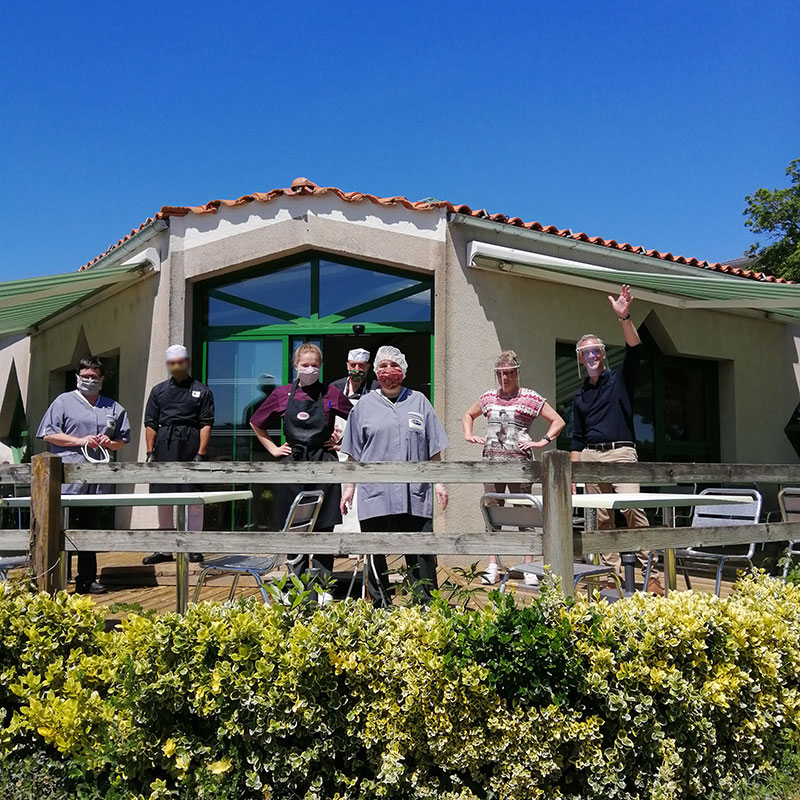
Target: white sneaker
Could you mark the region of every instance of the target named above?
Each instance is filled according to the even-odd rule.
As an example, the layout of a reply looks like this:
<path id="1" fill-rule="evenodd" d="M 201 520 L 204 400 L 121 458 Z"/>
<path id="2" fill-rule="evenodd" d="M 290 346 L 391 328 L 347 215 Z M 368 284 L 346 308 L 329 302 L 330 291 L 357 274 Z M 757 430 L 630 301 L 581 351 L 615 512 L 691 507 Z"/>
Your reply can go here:
<path id="1" fill-rule="evenodd" d="M 534 574 L 529 572 L 524 572 L 524 584 L 528 587 L 539 587 L 539 581 L 538 576 Z"/>
<path id="2" fill-rule="evenodd" d="M 331 593 L 325 592 L 318 592 L 318 605 L 325 606 L 333 602 L 333 597 Z"/>
<path id="3" fill-rule="evenodd" d="M 499 575 L 499 568 L 497 563 L 489 563 L 481 578 L 481 583 L 484 585 L 494 585 L 498 583 Z"/>

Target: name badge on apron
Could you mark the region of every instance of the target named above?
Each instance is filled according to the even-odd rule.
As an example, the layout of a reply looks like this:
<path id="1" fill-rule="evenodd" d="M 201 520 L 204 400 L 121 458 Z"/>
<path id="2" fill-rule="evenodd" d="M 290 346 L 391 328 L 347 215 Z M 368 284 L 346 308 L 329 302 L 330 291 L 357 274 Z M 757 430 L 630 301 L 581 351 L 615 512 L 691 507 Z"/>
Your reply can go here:
<path id="1" fill-rule="evenodd" d="M 297 419 L 304 421 L 308 420 L 310 417 L 309 413 L 304 411 L 301 411 L 297 413 Z"/>
<path id="2" fill-rule="evenodd" d="M 195 398 L 200 398 L 201 394 L 201 391 L 197 390 L 193 390 L 192 393 L 192 397 Z"/>

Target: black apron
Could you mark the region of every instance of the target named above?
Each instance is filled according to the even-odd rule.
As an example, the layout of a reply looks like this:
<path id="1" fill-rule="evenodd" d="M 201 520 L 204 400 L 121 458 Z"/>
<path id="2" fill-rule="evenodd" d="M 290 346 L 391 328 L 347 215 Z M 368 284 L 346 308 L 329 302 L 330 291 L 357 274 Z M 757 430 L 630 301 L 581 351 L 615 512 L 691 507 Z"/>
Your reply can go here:
<path id="1" fill-rule="evenodd" d="M 335 416 L 330 409 L 326 410 L 324 404 L 325 386 L 319 383 L 303 388 L 310 398 L 301 400 L 294 396 L 298 383 L 294 382 L 289 396 L 283 419 L 285 440 L 292 448 L 292 454 L 281 459 L 296 461 L 338 461 L 336 452 L 325 447 L 333 434 Z M 284 524 L 292 503 L 299 492 L 321 490 L 325 496 L 316 525 L 317 529 L 332 528 L 342 522 L 340 508 L 341 488 L 339 484 L 302 485 L 296 484 L 280 484 L 278 492 L 279 525 Z"/>
<path id="2" fill-rule="evenodd" d="M 166 423 L 157 430 L 154 450 L 156 462 L 184 462 L 193 460 L 199 449 L 199 427 L 191 425 Z M 195 492 L 200 490 L 199 485 L 182 483 L 180 484 L 157 484 L 151 485 L 150 492 L 157 493 Z"/>

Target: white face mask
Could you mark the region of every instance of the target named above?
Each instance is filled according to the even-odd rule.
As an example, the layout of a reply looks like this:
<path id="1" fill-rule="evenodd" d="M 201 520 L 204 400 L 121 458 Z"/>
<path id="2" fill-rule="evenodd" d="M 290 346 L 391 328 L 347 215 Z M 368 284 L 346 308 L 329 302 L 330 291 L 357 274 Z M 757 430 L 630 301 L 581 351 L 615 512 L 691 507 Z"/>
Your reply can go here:
<path id="1" fill-rule="evenodd" d="M 102 386 L 102 380 L 98 379 L 77 377 L 77 388 L 80 393 L 84 395 L 98 394 Z"/>
<path id="2" fill-rule="evenodd" d="M 307 366 L 309 367 L 298 367 L 296 371 L 299 383 L 303 386 L 308 386 L 318 381 L 320 373 L 320 367 Z"/>

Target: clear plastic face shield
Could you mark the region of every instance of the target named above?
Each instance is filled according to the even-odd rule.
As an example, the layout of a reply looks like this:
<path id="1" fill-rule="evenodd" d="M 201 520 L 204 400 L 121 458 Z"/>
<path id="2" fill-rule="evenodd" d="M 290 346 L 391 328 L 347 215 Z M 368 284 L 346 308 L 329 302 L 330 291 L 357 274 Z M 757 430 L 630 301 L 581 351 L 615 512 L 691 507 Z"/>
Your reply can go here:
<path id="1" fill-rule="evenodd" d="M 581 369 L 582 364 L 590 377 L 596 377 L 601 374 L 605 366 L 606 349 L 603 341 L 597 337 L 593 337 L 582 341 L 576 346 L 576 354 L 578 374 L 582 378 Z"/>
<path id="2" fill-rule="evenodd" d="M 501 363 L 495 367 L 494 372 L 495 388 L 504 393 L 509 393 L 513 391 L 518 387 L 519 381 L 519 373 L 520 365 L 516 365 L 508 363 Z"/>

